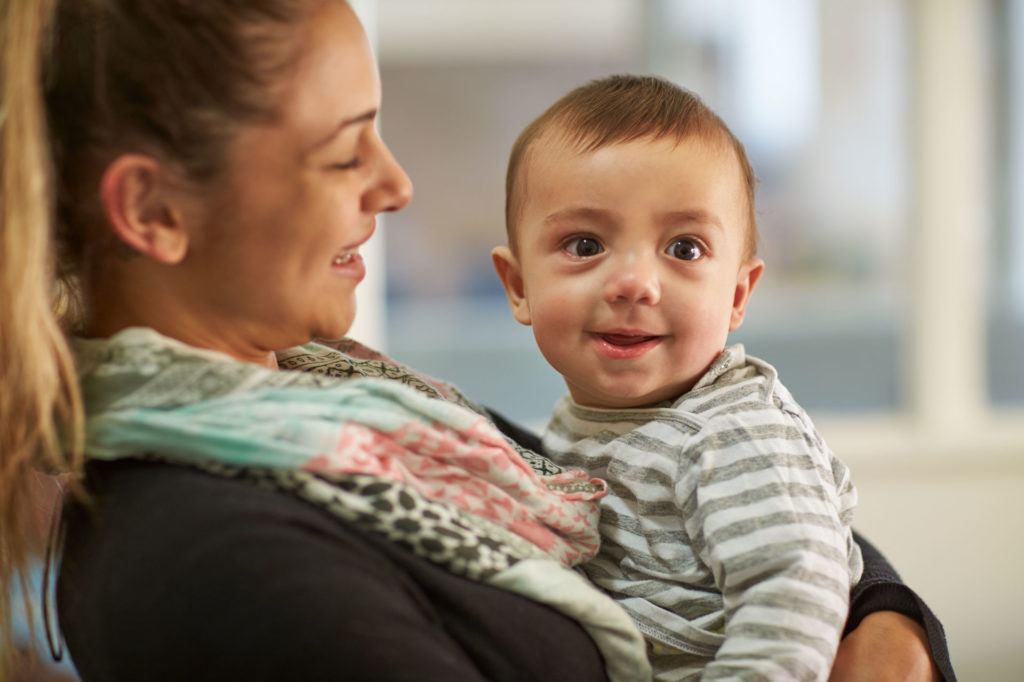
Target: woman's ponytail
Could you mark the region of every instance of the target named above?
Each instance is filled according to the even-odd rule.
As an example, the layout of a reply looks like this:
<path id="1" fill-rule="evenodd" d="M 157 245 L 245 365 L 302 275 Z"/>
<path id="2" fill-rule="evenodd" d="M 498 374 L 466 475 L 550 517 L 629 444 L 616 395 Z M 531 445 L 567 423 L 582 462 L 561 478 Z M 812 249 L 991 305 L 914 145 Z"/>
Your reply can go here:
<path id="1" fill-rule="evenodd" d="M 0 47 L 2 70 L 0 78 L 0 632 L 0 657 L 12 650 L 10 589 L 16 579 L 25 586 L 28 562 L 45 533 L 41 524 L 51 510 L 42 507 L 41 493 L 47 473 L 76 472 L 80 467 L 82 413 L 72 357 L 55 312 L 54 195 L 52 161 L 43 98 L 44 55 L 50 39 L 56 0 L 0 0 Z"/>

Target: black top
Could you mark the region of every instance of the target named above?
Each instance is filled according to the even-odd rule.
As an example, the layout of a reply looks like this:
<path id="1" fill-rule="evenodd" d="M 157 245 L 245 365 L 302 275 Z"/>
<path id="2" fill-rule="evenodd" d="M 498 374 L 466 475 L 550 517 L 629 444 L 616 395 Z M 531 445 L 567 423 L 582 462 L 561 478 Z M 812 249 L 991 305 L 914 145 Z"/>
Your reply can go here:
<path id="1" fill-rule="evenodd" d="M 213 476 L 190 468 L 131 460 L 89 463 L 85 485 L 92 495 L 90 507 L 73 502 L 64 510 L 67 536 L 57 589 L 58 614 L 71 656 L 83 682 L 332 680 L 415 681 L 508 680 L 605 680 L 600 652 L 576 622 L 554 610 L 514 594 L 459 577 L 374 534 L 362 532 L 305 501 L 246 482 Z M 850 630 L 871 611 L 896 610 L 925 624 L 934 659 L 947 680 L 954 681 L 942 628 L 927 606 L 910 590 L 878 551 L 858 537 L 866 561 L 863 577 L 851 595 Z M 539 447 L 536 437 L 498 418 L 499 425 L 527 446 Z"/>
<path id="2" fill-rule="evenodd" d="M 602 660 L 594 644 L 576 622 L 549 608 L 505 591 L 456 576 L 379 537 L 357 531 L 339 519 L 299 499 L 245 482 L 217 477 L 191 469 L 129 460 L 116 463 L 91 463 L 87 468 L 87 488 L 94 495 L 95 513 L 76 503 L 65 510 L 67 538 L 58 586 L 58 612 L 70 655 L 84 682 L 272 680 L 404 680 L 449 682 L 459 680 L 605 680 Z"/>

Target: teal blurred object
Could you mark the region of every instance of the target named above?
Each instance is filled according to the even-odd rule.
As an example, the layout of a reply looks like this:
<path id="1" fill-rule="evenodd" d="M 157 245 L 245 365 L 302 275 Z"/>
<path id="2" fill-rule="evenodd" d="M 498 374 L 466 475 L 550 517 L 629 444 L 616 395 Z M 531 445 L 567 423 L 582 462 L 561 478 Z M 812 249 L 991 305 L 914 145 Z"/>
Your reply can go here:
<path id="1" fill-rule="evenodd" d="M 30 570 L 29 598 L 32 605 L 33 617 L 31 627 L 26 617 L 22 602 L 22 592 L 20 582 L 15 580 L 10 593 L 11 598 L 13 625 L 12 632 L 15 645 L 26 649 L 33 648 L 37 655 L 39 664 L 33 667 L 32 672 L 23 675 L 16 672 L 11 682 L 31 682 L 35 680 L 79 680 L 77 674 L 63 643 L 55 643 L 58 651 L 63 650 L 62 661 L 54 661 L 48 645 L 44 618 L 41 604 L 43 576 L 43 564 L 37 561 Z M 56 619 L 56 613 L 52 610 L 50 618 Z M 51 672 L 60 676 L 47 676 L 46 672 Z M 52 628 L 57 632 L 57 624 L 53 621 Z"/>

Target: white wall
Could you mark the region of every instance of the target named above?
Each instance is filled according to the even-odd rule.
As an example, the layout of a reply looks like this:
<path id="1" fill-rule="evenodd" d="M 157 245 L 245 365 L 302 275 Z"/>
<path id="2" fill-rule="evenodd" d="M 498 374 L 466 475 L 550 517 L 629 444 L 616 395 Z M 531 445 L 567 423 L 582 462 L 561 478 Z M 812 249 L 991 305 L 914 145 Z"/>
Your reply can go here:
<path id="1" fill-rule="evenodd" d="M 972 466 L 972 453 L 963 452 L 962 464 L 945 467 L 888 470 L 885 466 L 854 467 L 853 473 L 861 496 L 854 525 L 884 551 L 909 585 L 913 586 L 938 615 L 945 626 L 955 671 L 963 682 L 995 682 L 1021 679 L 1024 663 L 1021 620 L 1024 609 L 1024 469 L 1018 465 L 1001 467 L 982 462 Z"/>

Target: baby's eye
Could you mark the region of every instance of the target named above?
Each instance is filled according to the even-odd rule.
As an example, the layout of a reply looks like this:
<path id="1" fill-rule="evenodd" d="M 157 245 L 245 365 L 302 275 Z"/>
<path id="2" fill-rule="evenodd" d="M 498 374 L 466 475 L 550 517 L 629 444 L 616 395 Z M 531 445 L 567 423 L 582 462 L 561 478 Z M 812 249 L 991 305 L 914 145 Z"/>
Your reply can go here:
<path id="1" fill-rule="evenodd" d="M 700 259 L 705 253 L 701 244 L 695 240 L 690 238 L 679 238 L 672 242 L 672 243 L 665 252 L 678 259 L 685 261 L 694 261 Z"/>
<path id="2" fill-rule="evenodd" d="M 596 239 L 589 237 L 576 237 L 565 243 L 564 250 L 577 257 L 586 258 L 598 255 L 604 251 L 603 247 Z"/>

